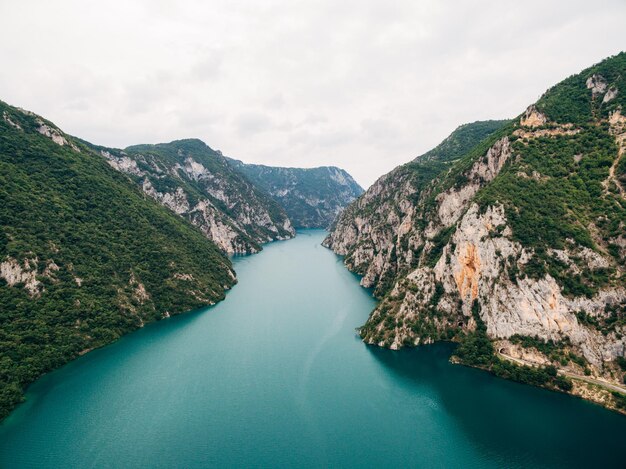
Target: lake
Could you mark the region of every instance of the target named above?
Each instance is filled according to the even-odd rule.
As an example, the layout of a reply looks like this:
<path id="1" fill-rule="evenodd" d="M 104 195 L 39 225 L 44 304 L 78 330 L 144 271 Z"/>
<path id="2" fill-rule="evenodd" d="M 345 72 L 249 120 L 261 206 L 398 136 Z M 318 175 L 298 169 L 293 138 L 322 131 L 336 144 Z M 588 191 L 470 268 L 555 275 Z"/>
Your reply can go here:
<path id="1" fill-rule="evenodd" d="M 566 395 L 502 380 L 479 370 L 450 364 L 451 344 L 441 344 L 394 352 L 364 345 L 355 332 L 377 303 L 334 254 L 320 245 L 325 233 L 319 230 L 305 230 L 292 240 L 267 245 L 261 254 L 233 259 L 239 282 L 221 304 L 149 325 L 111 345 L 90 353 L 37 381 L 27 392 L 27 400 L 0 427 L 0 468 L 176 467 L 181 468 L 226 467 L 622 467 L 626 466 L 626 418 L 595 405 Z"/>

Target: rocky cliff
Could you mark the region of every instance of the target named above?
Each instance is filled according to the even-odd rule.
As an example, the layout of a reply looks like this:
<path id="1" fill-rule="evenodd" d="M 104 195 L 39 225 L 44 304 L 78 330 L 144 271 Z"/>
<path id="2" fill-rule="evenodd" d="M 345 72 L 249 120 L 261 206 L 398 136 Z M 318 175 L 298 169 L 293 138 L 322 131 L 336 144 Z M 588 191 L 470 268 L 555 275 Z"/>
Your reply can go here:
<path id="1" fill-rule="evenodd" d="M 346 206 L 363 193 L 363 190 L 345 170 L 335 167 L 301 168 L 271 167 L 262 165 L 246 164 L 237 160 L 229 159 L 230 163 L 254 183 L 269 193 L 285 210 L 295 226 L 299 228 L 328 228 L 336 217 Z"/>
<path id="2" fill-rule="evenodd" d="M 191 139 L 175 141 L 167 144 L 133 146 L 122 150 L 94 146 L 113 168 L 128 175 L 149 196 L 198 227 L 205 235 L 227 253 L 252 253 L 260 251 L 263 243 L 291 238 L 295 235 L 295 231 L 285 211 L 266 193 L 233 168 L 221 153 L 212 149 L 200 140 Z"/>
<path id="3" fill-rule="evenodd" d="M 52 123 L 30 112 L 0 102 L 0 325 L 0 420 L 22 399 L 23 389 L 41 375 L 92 349 L 109 343 L 151 321 L 214 303 L 224 298 L 225 291 L 236 282 L 229 259 L 195 228 L 148 197 L 125 176 L 110 167 L 100 153 L 64 133 Z"/>
<path id="4" fill-rule="evenodd" d="M 363 276 L 362 285 L 373 288 L 382 301 L 359 332 L 366 342 L 395 349 L 445 339 L 465 340 L 483 331 L 502 353 L 512 353 L 520 342 L 545 358 L 547 363 L 617 383 L 623 379 L 620 369 L 626 349 L 626 201 L 625 197 L 626 163 L 624 157 L 626 93 L 626 54 L 622 53 L 571 77 L 552 88 L 515 120 L 499 129 L 456 158 L 441 157 L 419 158 L 381 178 L 340 216 L 324 244 L 345 257 L 346 266 Z M 502 365 L 491 357 L 483 366 L 498 370 Z M 616 396 L 614 406 L 624 405 Z M 559 387 L 572 388 L 560 382 Z"/>

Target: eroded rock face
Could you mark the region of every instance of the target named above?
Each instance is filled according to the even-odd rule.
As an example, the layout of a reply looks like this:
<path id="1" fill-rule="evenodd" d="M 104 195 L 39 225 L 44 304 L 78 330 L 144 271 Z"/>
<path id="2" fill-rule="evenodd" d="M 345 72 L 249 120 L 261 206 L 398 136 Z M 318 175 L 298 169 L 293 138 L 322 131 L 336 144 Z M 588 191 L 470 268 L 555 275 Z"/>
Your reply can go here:
<path id="1" fill-rule="evenodd" d="M 428 207 L 428 214 L 416 198 L 427 199 L 430 195 L 431 187 L 415 180 L 416 173 L 407 165 L 397 168 L 377 181 L 338 217 L 333 228 L 323 244 L 339 254 L 345 256 L 345 264 L 352 270 L 362 275 L 361 284 L 366 287 L 376 287 L 379 296 L 390 287 L 389 282 L 398 272 L 418 264 L 422 253 L 428 251 L 433 245 L 433 241 L 445 229 L 453 225 L 460 217 L 477 191 L 496 176 L 511 156 L 511 147 L 509 139 L 505 137 L 495 141 L 491 147 L 461 175 L 467 183 L 453 186 L 437 195 L 435 208 Z M 424 225 L 423 229 L 415 229 L 418 221 Z M 439 170 L 445 171 L 445 164 Z M 437 217 L 433 218 L 431 213 L 436 213 Z M 453 133 L 446 141 L 454 137 Z"/>
<path id="2" fill-rule="evenodd" d="M 255 253 L 261 250 L 261 244 L 275 240 L 287 239 L 295 235 L 295 231 L 284 211 L 266 195 L 262 193 L 229 166 L 221 153 L 215 152 L 200 141 L 188 140 L 159 145 L 134 147 L 129 151 L 109 149 L 99 151 L 113 168 L 134 178 L 144 192 L 175 213 L 187 219 L 196 226 L 225 252 L 231 254 Z"/>
<path id="3" fill-rule="evenodd" d="M 348 173 L 337 167 L 299 168 L 279 167 L 251 164 L 246 164 L 238 160 L 228 159 L 229 163 L 256 185 L 266 191 L 284 208 L 293 224 L 297 227 L 304 228 L 328 228 L 343 209 L 357 197 L 362 194 L 363 190 Z"/>
<path id="4" fill-rule="evenodd" d="M 11 257 L 7 257 L 4 261 L 0 263 L 0 276 L 6 283 L 10 287 L 16 287 L 21 286 L 28 292 L 31 297 L 39 297 L 44 290 L 43 284 L 37 277 L 44 277 L 54 282 L 59 282 L 55 275 L 59 271 L 59 267 L 53 260 L 49 260 L 44 266 L 40 273 L 40 260 L 36 257 L 24 259 L 21 263 Z"/>
<path id="5" fill-rule="evenodd" d="M 145 178 L 142 185 L 142 188 L 144 192 L 171 210 L 179 215 L 187 213 L 190 209 L 186 194 L 180 186 L 173 192 L 166 192 L 162 193 L 157 191 L 152 185 L 149 179 Z M 133 166 L 129 165 L 129 172 L 132 172 Z"/>
<path id="6" fill-rule="evenodd" d="M 535 105 L 530 105 L 526 110 L 524 114 L 520 120 L 520 125 L 526 127 L 537 127 L 545 125 L 547 122 L 547 117 L 538 111 Z"/>
<path id="7" fill-rule="evenodd" d="M 218 209 L 212 205 L 209 201 L 205 200 L 200 202 L 190 210 L 190 220 L 197 226 L 199 226 L 202 231 L 208 238 L 212 240 L 224 251 L 228 253 L 255 253 L 259 251 L 259 248 L 252 246 L 242 235 L 242 229 L 234 225 L 227 220 L 223 219 Z"/>
<path id="8" fill-rule="evenodd" d="M 121 172 L 138 176 L 144 176 L 145 172 L 139 169 L 136 161 L 124 155 L 114 155 L 109 152 L 105 150 L 101 150 L 100 154 L 105 157 L 107 161 L 112 167 Z"/>
<path id="9" fill-rule="evenodd" d="M 598 74 L 594 74 L 586 80 L 586 84 L 587 88 L 591 90 L 594 97 L 602 94 L 606 91 L 608 84 L 606 80 L 602 75 Z"/>
<path id="10" fill-rule="evenodd" d="M 603 98 L 603 104 L 604 104 L 608 103 L 616 98 L 618 94 L 618 88 L 613 86 L 609 88 L 609 89 L 606 93 Z"/>
<path id="11" fill-rule="evenodd" d="M 443 193 L 438 195 L 437 198 L 439 205 L 438 213 L 440 222 L 446 227 L 450 226 L 457 221 L 462 212 L 466 209 L 469 202 L 481 187 L 495 178 L 511 155 L 511 150 L 509 138 L 505 137 L 496 142 L 487 152 L 485 156 L 477 161 L 472 167 L 467 176 L 469 182 L 459 188 L 454 187 Z"/>
<path id="12" fill-rule="evenodd" d="M 18 130 L 23 130 L 22 128 L 19 124 L 12 120 L 8 113 L 5 111 L 3 111 L 3 120 L 9 124 L 12 127 Z"/>
<path id="13" fill-rule="evenodd" d="M 531 277 L 524 273 L 538 255 L 533 248 L 522 245 L 514 235 L 504 206 L 499 203 L 481 204 L 476 201 L 507 166 L 515 164 L 517 178 L 540 184 L 551 182 L 553 178 L 524 165 L 520 152 L 535 139 L 575 138 L 585 128 L 571 123 L 553 124 L 534 105 L 529 107 L 508 135 L 493 141 L 484 154 L 472 156 L 472 162 L 464 164 L 462 171 L 455 173 L 443 165 L 440 172 L 421 185 L 415 182 L 420 172 L 431 168 L 417 167 L 411 170 L 401 166 L 380 179 L 340 216 L 323 244 L 344 257 L 347 267 L 362 276 L 361 285 L 373 288 L 382 301 L 361 329 L 361 336 L 368 343 L 395 349 L 450 338 L 460 330 L 471 330 L 477 325 L 473 315 L 477 311 L 492 340 L 505 340 L 518 335 L 566 343 L 598 370 L 626 351 L 626 333 L 621 326 L 601 331 L 580 317 L 596 318 L 600 324 L 626 305 L 626 291 L 619 281 L 611 281 L 589 297 L 565 293 L 562 285 L 548 273 Z M 615 280 L 624 275 L 624 268 L 603 251 L 580 245 L 570 239 L 560 248 L 550 248 L 540 255 L 552 258 L 571 276 L 609 272 Z M 615 111 L 610 118 L 611 134 L 621 136 L 621 116 Z M 602 86 L 598 77 L 592 82 L 598 93 Z M 574 161 L 582 161 L 582 155 L 574 155 Z M 612 239 L 612 244 L 619 246 L 619 239 Z"/>
<path id="14" fill-rule="evenodd" d="M 38 296 L 41 292 L 41 283 L 36 279 L 38 260 L 36 259 L 24 260 L 23 264 L 18 263 L 17 260 L 9 257 L 0 264 L 0 278 L 4 279 L 8 285 L 12 287 L 18 284 L 23 284 L 24 288 L 28 291 L 31 296 Z"/>
<path id="15" fill-rule="evenodd" d="M 421 267 L 408 274 L 405 281 L 397 283 L 389 299 L 382 302 L 368 322 L 375 327 L 365 337 L 366 341 L 397 348 L 403 345 L 428 342 L 437 339 L 436 334 L 425 336 L 414 331 L 412 327 L 420 317 L 416 312 L 433 307 L 446 313 L 435 326 L 441 332 L 455 323 L 472 329 L 472 307 L 476 301 L 480 306 L 480 315 L 487 327 L 488 334 L 495 339 L 505 339 L 515 335 L 536 337 L 557 342 L 567 338 L 594 366 L 601 367 L 602 363 L 623 355 L 626 348 L 626 338 L 616 332 L 605 335 L 580 323 L 575 314 L 581 310 L 595 317 L 606 316 L 606 305 L 617 306 L 626 301 L 626 291 L 620 287 L 604 289 L 593 297 L 565 297 L 556 281 L 549 275 L 539 279 L 510 277 L 510 272 L 520 270 L 533 254 L 511 239 L 503 207 L 490 207 L 482 214 L 477 205 L 473 204 L 459 222 L 458 227 L 434 268 Z M 381 313 L 393 301 L 393 321 L 397 326 L 390 330 L 383 322 L 377 322 Z M 443 286 L 436 304 L 431 304 L 438 283 Z M 596 264 L 597 269 L 605 265 L 604 259 Z M 571 257 L 586 254 L 578 252 L 567 254 Z M 392 298 L 402 298 L 399 303 Z"/>
<path id="16" fill-rule="evenodd" d="M 413 208 L 407 200 L 415 191 L 407 174 L 404 174 L 401 168 L 381 178 L 352 205 L 338 217 L 335 227 L 324 241 L 324 246 L 329 247 L 338 254 L 346 256 L 345 262 L 350 269 L 363 275 L 360 283 L 365 287 L 373 287 L 386 272 L 395 272 L 396 266 L 391 260 L 392 249 L 399 243 L 398 239 L 409 235 L 412 226 Z M 370 216 L 353 216 L 353 212 L 371 211 Z"/>
<path id="17" fill-rule="evenodd" d="M 626 152 L 626 116 L 622 116 L 620 108 L 610 114 L 609 119 L 610 133 L 614 136 L 618 149 L 618 154 L 610 168 L 608 177 L 603 184 L 607 192 L 609 189 L 612 182 L 618 190 L 622 198 L 626 199 L 626 189 L 620 178 L 616 176 L 617 169 Z"/>
<path id="18" fill-rule="evenodd" d="M 38 125 L 37 131 L 41 134 L 51 139 L 55 143 L 61 146 L 69 145 L 74 151 L 80 152 L 79 148 L 72 142 L 67 139 L 60 130 L 56 128 L 45 123 L 41 118 L 37 117 L 35 120 Z"/>

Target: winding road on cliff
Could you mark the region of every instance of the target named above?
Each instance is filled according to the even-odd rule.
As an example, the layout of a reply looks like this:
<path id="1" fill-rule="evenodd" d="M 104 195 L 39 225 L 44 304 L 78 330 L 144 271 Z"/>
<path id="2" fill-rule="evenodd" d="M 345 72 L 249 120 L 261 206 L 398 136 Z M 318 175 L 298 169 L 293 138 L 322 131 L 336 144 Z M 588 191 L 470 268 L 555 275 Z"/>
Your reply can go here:
<path id="1" fill-rule="evenodd" d="M 590 376 L 581 375 L 560 369 L 557 370 L 558 374 L 574 379 L 580 380 L 606 388 L 610 390 L 626 394 L 626 386 L 622 386 L 602 379 L 589 377 Z M 542 366 L 542 364 L 535 362 L 514 357 L 511 356 L 498 351 L 499 355 L 508 360 L 518 364 L 534 367 Z"/>

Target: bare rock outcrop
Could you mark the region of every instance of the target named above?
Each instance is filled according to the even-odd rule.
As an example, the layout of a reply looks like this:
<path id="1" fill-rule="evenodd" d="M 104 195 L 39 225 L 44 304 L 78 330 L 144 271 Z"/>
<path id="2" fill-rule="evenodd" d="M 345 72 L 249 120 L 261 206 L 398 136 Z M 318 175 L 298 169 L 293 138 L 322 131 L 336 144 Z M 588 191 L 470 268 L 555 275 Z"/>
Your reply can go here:
<path id="1" fill-rule="evenodd" d="M 520 125 L 526 127 L 539 127 L 544 125 L 547 123 L 547 119 L 545 115 L 538 111 L 538 110 L 534 104 L 527 108 L 524 114 L 520 119 Z"/>
<path id="2" fill-rule="evenodd" d="M 594 74 L 586 80 L 586 84 L 587 88 L 591 90 L 593 96 L 595 97 L 604 93 L 607 89 L 608 84 L 606 80 L 602 75 L 598 74 Z"/>
<path id="3" fill-rule="evenodd" d="M 262 249 L 261 244 L 276 240 L 288 239 L 296 234 L 289 219 L 280 207 L 234 170 L 220 153 L 214 151 L 198 140 L 184 140 L 167 144 L 132 147 L 124 151 L 112 149 L 100 149 L 100 153 L 113 168 L 134 178 L 145 193 L 175 213 L 185 218 L 195 225 L 227 254 L 255 253 Z"/>

